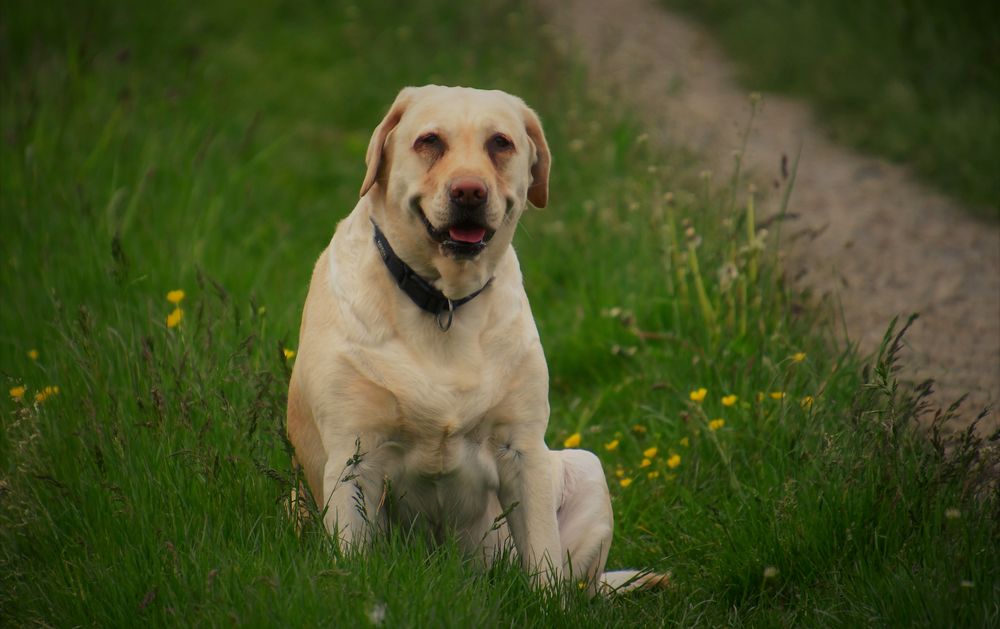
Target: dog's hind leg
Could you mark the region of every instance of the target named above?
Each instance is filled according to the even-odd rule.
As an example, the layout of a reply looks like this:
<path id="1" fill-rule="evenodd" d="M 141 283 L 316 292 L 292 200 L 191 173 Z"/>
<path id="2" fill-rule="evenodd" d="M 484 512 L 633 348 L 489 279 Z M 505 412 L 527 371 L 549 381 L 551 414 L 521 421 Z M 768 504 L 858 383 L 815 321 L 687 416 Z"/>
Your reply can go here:
<path id="1" fill-rule="evenodd" d="M 571 449 L 551 452 L 553 463 L 553 479 L 556 495 L 559 499 L 557 515 L 563 564 L 563 572 L 566 578 L 585 583 L 591 594 L 595 594 L 608 554 L 613 534 L 613 517 L 610 498 L 602 466 L 599 459 L 589 451 Z"/>
<path id="2" fill-rule="evenodd" d="M 667 586 L 668 576 L 647 571 L 627 570 L 604 572 L 613 532 L 613 513 L 605 476 L 599 459 L 589 451 L 571 449 L 551 452 L 553 459 L 553 474 L 556 496 L 560 497 L 557 514 L 562 554 L 564 562 L 563 571 L 566 576 L 584 583 L 591 596 L 599 592 L 606 595 L 625 591 Z"/>

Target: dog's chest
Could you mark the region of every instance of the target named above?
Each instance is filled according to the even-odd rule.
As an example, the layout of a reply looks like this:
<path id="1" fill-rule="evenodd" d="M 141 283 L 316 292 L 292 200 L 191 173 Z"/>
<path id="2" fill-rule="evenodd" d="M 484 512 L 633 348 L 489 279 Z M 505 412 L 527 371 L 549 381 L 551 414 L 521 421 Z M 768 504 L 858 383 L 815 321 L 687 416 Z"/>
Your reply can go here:
<path id="1" fill-rule="evenodd" d="M 490 413 L 501 393 L 495 385 L 494 374 L 488 369 L 466 368 L 460 369 L 426 367 L 418 374 L 411 375 L 419 381 L 419 386 L 404 388 L 394 393 L 398 411 L 390 438 L 404 444 L 403 465 L 409 472 L 432 477 L 453 473 L 461 467 L 476 466 L 485 463 L 480 454 L 488 457 L 491 446 L 492 426 Z"/>
<path id="2" fill-rule="evenodd" d="M 467 364 L 460 369 L 425 366 L 421 374 L 410 374 L 421 382 L 419 387 L 408 387 L 395 394 L 398 412 L 386 443 L 389 475 L 393 482 L 394 495 L 404 521 L 418 516 L 429 524 L 433 530 L 459 529 L 483 516 L 489 494 L 495 493 L 499 485 L 492 410 L 500 393 L 493 380 L 495 374 L 489 369 L 471 369 Z"/>
<path id="3" fill-rule="evenodd" d="M 394 402 L 391 414 L 381 425 L 382 456 L 388 472 L 398 485 L 406 485 L 409 493 L 430 505 L 441 502 L 434 493 L 442 487 L 457 483 L 463 486 L 463 495 L 470 489 L 481 492 L 497 487 L 496 439 L 494 434 L 496 422 L 494 410 L 507 393 L 504 361 L 486 360 L 491 354 L 478 343 L 466 343 L 460 352 L 407 352 L 409 360 L 381 360 L 377 374 L 381 387 L 391 395 Z"/>

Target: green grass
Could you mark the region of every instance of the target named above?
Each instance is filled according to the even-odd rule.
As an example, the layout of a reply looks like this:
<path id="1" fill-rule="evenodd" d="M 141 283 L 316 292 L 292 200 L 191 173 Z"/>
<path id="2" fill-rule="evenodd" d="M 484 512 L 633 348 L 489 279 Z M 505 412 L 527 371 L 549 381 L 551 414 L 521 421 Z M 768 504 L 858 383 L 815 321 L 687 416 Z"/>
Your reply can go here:
<path id="1" fill-rule="evenodd" d="M 914 432 L 915 400 L 892 383 L 892 338 L 871 365 L 837 346 L 780 282 L 771 251 L 749 245 L 753 217 L 727 186 L 700 179 L 689 156 L 654 152 L 625 112 L 595 103 L 573 60 L 558 57 L 526 7 L 503 0 L 465 7 L 437 1 L 406 7 L 378 0 L 356 5 L 221 3 L 169 11 L 131 2 L 51 10 L 23 4 L 5 8 L 0 29 L 0 223 L 3 227 L 0 322 L 0 565 L 0 616 L 13 625 L 151 625 L 358 626 L 383 617 L 392 626 L 866 625 L 983 626 L 1000 622 L 1000 500 L 985 478 L 995 460 L 971 435 L 950 446 Z M 617 515 L 610 567 L 647 567 L 674 572 L 673 589 L 589 602 L 571 587 L 566 602 L 531 591 L 521 571 L 503 565 L 481 575 L 450 546 L 432 551 L 395 533 L 362 558 L 338 556 L 328 536 L 311 521 L 299 537 L 283 506 L 292 473 L 282 428 L 289 363 L 312 263 L 356 198 L 368 136 L 400 86 L 430 82 L 496 87 L 520 94 L 541 111 L 555 157 L 550 207 L 525 216 L 516 243 L 552 374 L 551 445 L 575 433 L 605 461 Z M 167 290 L 185 289 L 182 325 L 167 329 Z M 39 403 L 33 397 L 47 385 L 60 391 Z M 22 384 L 28 389 L 20 402 L 5 393 Z M 640 467 L 644 450 L 656 446 L 649 467 Z M 709 391 L 700 403 L 688 395 L 702 386 Z"/>
<path id="2" fill-rule="evenodd" d="M 961 199 L 978 215 L 1000 219 L 1000 178 L 996 177 L 1000 153 L 1000 42 L 995 26 L 1000 18 L 997 3 L 975 1 L 951 4 L 926 0 L 881 0 L 847 5 L 835 0 L 765 0 L 757 2 L 734 0 L 666 0 L 667 5 L 684 10 L 705 21 L 736 60 L 744 83 L 755 89 L 768 89 L 805 97 L 812 102 L 834 138 L 912 166 L 918 177 Z"/>

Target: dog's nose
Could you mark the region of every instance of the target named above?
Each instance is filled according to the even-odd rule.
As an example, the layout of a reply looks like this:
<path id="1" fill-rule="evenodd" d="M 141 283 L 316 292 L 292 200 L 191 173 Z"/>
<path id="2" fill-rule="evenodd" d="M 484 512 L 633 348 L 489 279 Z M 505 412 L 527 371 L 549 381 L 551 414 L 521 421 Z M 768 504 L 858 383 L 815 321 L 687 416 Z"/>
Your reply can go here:
<path id="1" fill-rule="evenodd" d="M 464 208 L 471 209 L 477 208 L 486 203 L 488 194 L 484 182 L 477 178 L 469 177 L 458 177 L 451 182 L 449 190 L 449 195 L 452 202 L 457 205 Z"/>

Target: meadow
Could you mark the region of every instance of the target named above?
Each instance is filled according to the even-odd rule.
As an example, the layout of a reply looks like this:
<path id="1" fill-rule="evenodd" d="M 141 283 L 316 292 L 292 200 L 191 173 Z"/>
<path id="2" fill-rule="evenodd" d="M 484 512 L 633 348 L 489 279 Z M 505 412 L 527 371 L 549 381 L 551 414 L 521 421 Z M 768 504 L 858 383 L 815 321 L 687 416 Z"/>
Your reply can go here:
<path id="1" fill-rule="evenodd" d="M 934 412 L 923 400 L 929 383 L 901 387 L 894 377 L 905 321 L 889 322 L 882 351 L 868 358 L 837 342 L 829 323 L 784 284 L 774 253 L 782 222 L 761 225 L 749 186 L 734 173 L 705 173 L 696 156 L 656 149 L 605 86 L 592 84 L 526 5 L 515 0 L 337 3 L 219 2 L 175 9 L 138 3 L 93 2 L 78 6 L 9 5 L 0 18 L 0 219 L 4 230 L 0 282 L 0 617 L 5 625 L 94 626 L 676 626 L 988 626 L 1000 623 L 1000 507 L 995 446 L 970 432 L 948 432 L 950 411 Z M 502 564 L 482 574 L 450 545 L 431 550 L 397 532 L 380 539 L 367 557 L 341 556 L 314 516 L 299 530 L 285 507 L 295 476 L 283 430 L 285 395 L 311 266 L 357 198 L 368 137 L 400 87 L 431 82 L 501 88 L 521 96 L 542 115 L 554 158 L 550 207 L 525 214 L 515 241 L 552 377 L 549 447 L 587 447 L 604 461 L 617 519 L 609 567 L 644 567 L 673 573 L 670 589 L 589 601 L 572 583 L 559 592 L 536 593 L 518 568 Z"/>
<path id="2" fill-rule="evenodd" d="M 912 167 L 918 177 L 964 202 L 975 215 L 1000 220 L 1000 182 L 995 173 L 1000 154 L 1000 41 L 993 26 L 1000 17 L 996 3 L 971 1 L 950 5 L 930 0 L 876 0 L 848 7 L 835 0 L 816 0 L 805 3 L 788 0 L 766 0 L 750 3 L 733 0 L 665 0 L 666 5 L 685 11 L 708 25 L 734 59 L 744 85 L 807 98 L 834 139 Z"/>

